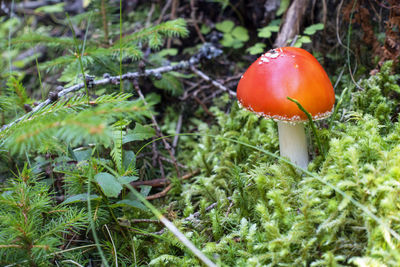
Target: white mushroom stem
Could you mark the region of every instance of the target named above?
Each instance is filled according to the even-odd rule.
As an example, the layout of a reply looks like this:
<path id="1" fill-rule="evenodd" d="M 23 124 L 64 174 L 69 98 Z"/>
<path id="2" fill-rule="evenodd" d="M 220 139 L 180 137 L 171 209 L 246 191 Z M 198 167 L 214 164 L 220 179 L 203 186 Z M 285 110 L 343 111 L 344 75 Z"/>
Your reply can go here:
<path id="1" fill-rule="evenodd" d="M 289 158 L 291 162 L 296 164 L 305 169 L 307 169 L 308 163 L 309 163 L 307 145 L 307 141 L 306 137 L 303 123 L 291 123 L 278 121 L 278 126 L 279 137 L 280 151 L 280 156 Z"/>

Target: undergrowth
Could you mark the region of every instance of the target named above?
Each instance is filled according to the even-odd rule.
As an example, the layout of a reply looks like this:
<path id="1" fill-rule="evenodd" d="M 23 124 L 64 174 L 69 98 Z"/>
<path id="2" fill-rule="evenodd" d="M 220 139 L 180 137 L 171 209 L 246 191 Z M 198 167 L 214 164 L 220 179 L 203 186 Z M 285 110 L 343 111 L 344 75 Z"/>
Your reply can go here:
<path id="1" fill-rule="evenodd" d="M 1 74 L 0 110 L 3 127 L 0 131 L 0 177 L 3 182 L 0 187 L 0 265 L 23 266 L 108 266 L 198 266 L 202 264 L 190 248 L 162 224 L 160 214 L 144 204 L 143 198 L 158 190 L 146 185 L 135 187 L 141 194 L 135 194 L 128 185 L 142 178 L 167 177 L 172 187 L 168 195 L 153 201 L 161 213 L 173 222 L 211 260 L 222 266 L 399 266 L 400 199 L 400 125 L 398 121 L 400 86 L 400 75 L 392 75 L 392 62 L 386 62 L 379 73 L 355 84 L 348 83 L 350 76 L 344 77 L 338 88 L 345 84 L 348 88 L 336 91 L 340 105 L 331 119 L 317 122 L 317 134 L 327 155 L 322 156 L 311 130 L 308 131 L 312 162 L 305 173 L 277 157 L 272 157 L 264 150 L 279 156 L 277 129 L 274 121 L 261 118 L 241 109 L 226 96 L 215 98 L 213 107 L 204 111 L 215 118 L 214 124 L 192 117 L 182 129 L 193 133 L 179 136 L 181 142 L 175 156 L 188 173 L 201 173 L 187 180 L 180 179 L 174 162 L 160 163 L 173 154 L 168 146 L 157 143 L 145 143 L 158 137 L 162 133 L 174 134 L 177 130 L 175 103 L 169 104 L 172 97 L 186 97 L 182 80 L 193 75 L 179 72 L 157 73 L 122 83 L 116 80 L 94 88 L 89 83 L 136 70 L 142 75 L 147 66 L 173 65 L 179 50 L 174 48 L 159 50 L 167 39 L 171 42 L 178 37 L 186 37 L 189 33 L 184 18 L 150 24 L 153 14 L 146 9 L 133 12 L 142 21 L 149 19 L 147 24 L 133 22 L 129 16 L 117 19 L 116 6 L 110 1 L 92 0 L 85 12 L 67 19 L 54 19 L 70 28 L 63 29 L 71 36 L 51 34 L 45 26 L 37 26 L 35 33 L 24 29 L 0 44 L 2 50 L 12 51 L 8 57 L 0 57 L 0 65 L 10 70 Z M 38 77 L 30 88 L 40 88 L 42 100 L 51 88 L 47 106 L 29 114 L 38 104 L 23 83 L 30 76 L 22 70 L 35 58 Z M 39 65 L 36 55 L 15 62 L 21 69 L 6 66 L 16 55 L 33 46 L 45 47 L 46 55 Z M 58 91 L 83 82 L 86 92 L 59 97 Z M 169 106 L 157 109 L 165 113 L 157 126 L 155 106 L 164 100 Z M 19 25 L 23 22 L 16 18 L 0 27 L 0 34 L 4 35 L 9 24 Z M 40 74 L 57 78 L 57 83 L 42 81 Z M 78 36 L 73 27 L 77 25 L 87 30 Z M 181 107 L 182 119 L 190 107 Z M 64 83 L 60 90 L 52 85 Z M 89 29 L 95 32 L 87 38 Z M 366 209 L 376 216 L 366 213 Z"/>
<path id="2" fill-rule="evenodd" d="M 302 174 L 292 167 L 258 151 L 225 139 L 232 138 L 278 154 L 277 130 L 273 121 L 258 117 L 240 108 L 235 104 L 229 114 L 214 108 L 218 123 L 207 132 L 218 137 L 203 136 L 198 146 L 194 147 L 193 168 L 201 168 L 201 174 L 193 181 L 182 186 L 181 190 L 182 198 L 176 208 L 184 219 L 180 221 L 181 229 L 189 234 L 197 244 L 203 247 L 203 251 L 224 266 L 341 266 L 345 265 L 368 266 L 398 266 L 400 261 L 399 242 L 382 226 L 345 198 L 313 177 Z M 361 81 L 362 91 L 351 87 L 334 119 L 333 128 L 324 130 L 325 123 L 321 122 L 319 131 L 328 150 L 325 162 L 317 156 L 308 168 L 324 181 L 335 186 L 370 210 L 393 230 L 398 232 L 400 227 L 399 174 L 400 151 L 399 132 L 396 109 L 400 103 L 393 96 L 400 89 L 398 85 L 399 75 L 391 75 L 391 63 L 387 62 L 377 75 Z M 173 246 L 157 246 L 158 256 L 150 262 L 154 265 L 190 265 L 184 256 L 180 258 Z M 217 204 L 215 208 L 206 213 L 206 206 Z M 202 214 L 195 218 L 189 216 L 197 210 Z M 154 254 L 154 247 L 149 253 Z"/>

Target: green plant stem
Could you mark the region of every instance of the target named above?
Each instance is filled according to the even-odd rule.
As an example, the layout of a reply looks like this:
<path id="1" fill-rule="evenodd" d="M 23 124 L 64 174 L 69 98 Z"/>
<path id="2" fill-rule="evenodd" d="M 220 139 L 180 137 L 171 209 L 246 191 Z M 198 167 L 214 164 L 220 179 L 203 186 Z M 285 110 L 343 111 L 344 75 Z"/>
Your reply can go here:
<path id="1" fill-rule="evenodd" d="M 109 211 L 111 216 L 119 229 L 124 238 L 128 241 L 128 239 L 120 224 L 111 207 L 110 208 L 110 203 L 107 196 L 105 195 L 101 189 L 102 188 L 97 187 L 97 191 L 99 191 L 102 196 L 102 198 L 104 201 Z M 94 181 L 95 185 L 97 185 Z"/>
<path id="2" fill-rule="evenodd" d="M 287 97 L 287 99 L 293 102 L 297 105 L 299 109 L 305 113 L 309 121 L 311 128 L 316 140 L 318 148 L 322 155 L 325 160 L 326 154 L 324 147 L 322 146 L 319 138 L 317 132 L 314 122 L 310 113 L 295 99 L 293 99 L 289 97 Z"/>
<path id="3" fill-rule="evenodd" d="M 342 92 L 337 103 L 331 116 L 330 119 L 328 126 L 328 129 L 331 130 L 333 125 L 334 120 L 339 109 L 343 101 L 343 99 L 348 90 L 348 87 L 346 87 Z"/>
<path id="4" fill-rule="evenodd" d="M 120 30 L 119 47 L 119 58 L 120 76 L 120 90 L 121 94 L 123 90 L 122 82 L 123 84 L 122 75 L 122 0 L 119 1 L 120 7 L 119 9 L 120 13 L 120 18 L 119 22 Z"/>
<path id="5" fill-rule="evenodd" d="M 10 27 L 8 33 L 8 46 L 9 54 L 8 52 L 9 68 L 9 73 L 11 76 L 12 70 L 12 63 L 11 54 L 12 56 L 11 49 L 11 43 L 12 27 L 10 23 Z M 14 0 L 12 0 L 11 5 L 10 20 L 13 16 L 14 12 Z"/>
<path id="6" fill-rule="evenodd" d="M 153 214 L 181 241 L 185 246 L 203 262 L 206 266 L 214 267 L 218 266 L 210 260 L 188 239 L 186 237 L 183 233 L 180 232 L 176 226 L 162 215 L 148 200 L 129 184 L 125 184 L 125 185 L 146 207 L 150 209 Z"/>
<path id="7" fill-rule="evenodd" d="M 77 56 L 79 63 L 82 76 L 85 89 L 87 97 L 87 101 L 89 104 L 89 93 L 84 70 L 83 63 L 81 58 L 83 55 L 83 53 L 81 53 L 81 49 L 79 48 L 79 44 L 77 38 L 76 39 L 76 34 L 73 28 L 73 26 L 68 14 L 67 12 L 66 14 L 70 28 L 73 34 L 73 37 L 74 41 L 77 51 L 78 51 Z M 87 32 L 86 30 L 84 43 L 85 45 L 86 36 Z M 90 16 L 89 18 L 89 23 L 90 21 Z"/>
<path id="8" fill-rule="evenodd" d="M 38 62 L 37 57 L 36 55 L 35 59 L 38 75 L 39 82 L 41 91 L 41 97 L 43 102 L 45 99 L 44 89 L 43 86 L 42 82 L 41 75 Z"/>
<path id="9" fill-rule="evenodd" d="M 87 200 L 88 216 L 90 226 L 93 236 L 96 246 L 102 260 L 102 264 L 107 267 L 109 267 L 109 265 L 105 257 L 100 245 L 98 237 L 96 231 L 94 223 L 92 216 L 91 207 L 90 190 L 91 180 L 93 175 L 92 171 L 93 169 L 93 165 L 92 168 L 88 168 L 90 169 L 90 172 L 88 176 L 87 197 Z"/>

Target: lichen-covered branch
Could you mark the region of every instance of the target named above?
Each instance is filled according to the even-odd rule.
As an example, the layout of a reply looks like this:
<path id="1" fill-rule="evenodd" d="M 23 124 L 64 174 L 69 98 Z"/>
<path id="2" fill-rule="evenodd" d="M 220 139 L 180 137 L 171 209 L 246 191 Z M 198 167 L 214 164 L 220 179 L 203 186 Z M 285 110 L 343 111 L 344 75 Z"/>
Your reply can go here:
<path id="1" fill-rule="evenodd" d="M 91 87 L 99 86 L 109 84 L 116 84 L 123 80 L 134 80 L 140 77 L 150 77 L 148 76 L 160 77 L 164 73 L 183 69 L 187 69 L 194 65 L 199 63 L 201 59 L 211 59 L 220 55 L 223 52 L 209 43 L 205 43 L 202 47 L 199 52 L 186 61 L 181 61 L 174 65 L 170 65 L 142 71 L 133 72 L 129 72 L 122 75 L 112 76 L 105 74 L 102 79 L 94 80 L 90 77 L 86 77 L 86 82 L 90 88 Z M 57 92 L 51 92 L 46 100 L 42 102 L 35 107 L 30 112 L 3 126 L 0 131 L 4 131 L 22 120 L 29 119 L 34 114 L 46 106 L 56 101 L 61 97 L 79 90 L 85 88 L 85 83 L 80 83 L 73 86 L 65 88 Z"/>

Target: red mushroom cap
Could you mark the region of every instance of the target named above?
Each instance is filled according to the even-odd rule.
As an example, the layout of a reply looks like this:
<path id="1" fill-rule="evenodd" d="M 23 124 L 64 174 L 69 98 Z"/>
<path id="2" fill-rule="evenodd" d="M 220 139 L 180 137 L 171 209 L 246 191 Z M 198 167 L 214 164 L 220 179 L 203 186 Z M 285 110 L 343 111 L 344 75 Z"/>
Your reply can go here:
<path id="1" fill-rule="evenodd" d="M 240 104 L 247 109 L 265 117 L 271 118 L 284 121 L 302 121 L 307 120 L 307 116 L 300 110 L 296 104 L 286 98 L 289 97 L 295 99 L 312 115 L 313 119 L 321 119 L 327 117 L 331 114 L 335 100 L 334 90 L 328 76 L 320 64 L 310 53 L 303 49 L 294 47 L 284 47 L 271 50 L 264 54 L 251 65 L 244 74 L 239 82 L 237 89 L 237 97 Z"/>

